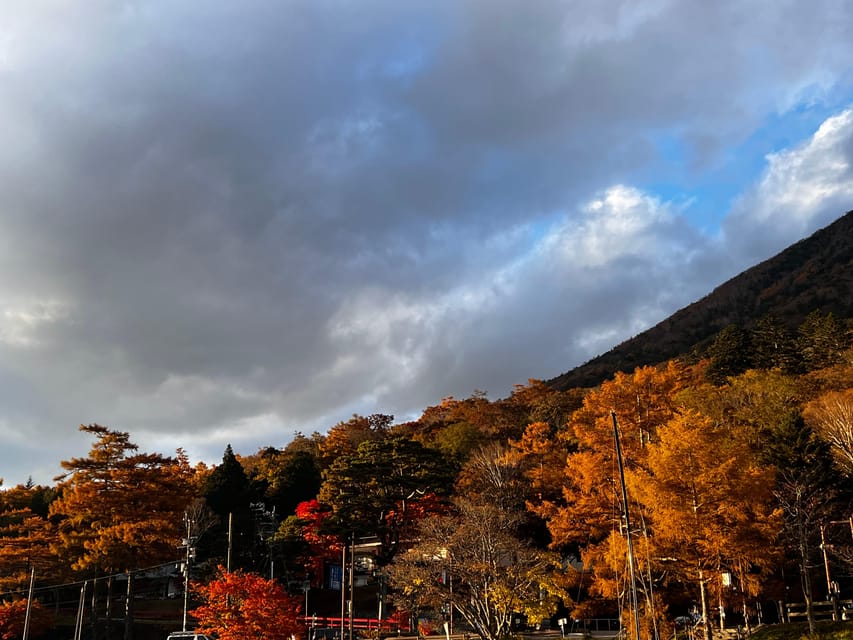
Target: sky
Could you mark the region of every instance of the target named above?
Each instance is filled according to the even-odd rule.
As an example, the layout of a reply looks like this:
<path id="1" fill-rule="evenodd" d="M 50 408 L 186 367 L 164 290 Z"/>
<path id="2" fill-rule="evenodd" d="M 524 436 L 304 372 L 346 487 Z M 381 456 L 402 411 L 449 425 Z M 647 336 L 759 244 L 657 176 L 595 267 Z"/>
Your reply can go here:
<path id="1" fill-rule="evenodd" d="M 92 442 L 77 426 L 96 422 L 128 433 L 141 450 L 171 455 L 181 446 L 193 461 L 219 462 L 228 443 L 241 455 L 288 444 L 295 432 L 322 432 L 356 414 L 388 413 L 407 421 L 448 396 L 464 398 L 481 389 L 494 399 L 507 396 L 515 384 L 557 376 L 653 325 L 735 275 L 853 210 L 853 4 L 839 0 L 559 0 L 246 0 L 222 3 L 198 0 L 8 0 L 0 10 L 0 470 L 6 488 L 29 480 L 51 484 L 63 460 L 86 454 Z"/>

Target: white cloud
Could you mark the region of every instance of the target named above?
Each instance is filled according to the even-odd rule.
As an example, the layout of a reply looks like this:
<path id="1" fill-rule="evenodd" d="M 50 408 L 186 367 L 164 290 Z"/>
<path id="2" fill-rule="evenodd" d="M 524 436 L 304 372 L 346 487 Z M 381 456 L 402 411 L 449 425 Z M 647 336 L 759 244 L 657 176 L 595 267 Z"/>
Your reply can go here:
<path id="1" fill-rule="evenodd" d="M 662 203 L 659 199 L 636 188 L 623 185 L 615 185 L 607 189 L 582 207 L 583 220 L 570 219 L 560 233 L 567 254 L 566 258 L 585 267 L 601 267 L 629 256 L 652 255 L 658 259 L 669 254 L 661 252 L 659 244 L 666 235 L 659 232 L 672 224 L 674 219 L 670 204 Z"/>
<path id="2" fill-rule="evenodd" d="M 411 414 L 441 398 L 484 388 L 498 396 L 526 378 L 555 376 L 703 294 L 734 270 L 728 254 L 693 228 L 690 190 L 769 120 L 848 101 L 853 87 L 852 6 L 830 0 L 786 3 L 770 12 L 751 2 L 582 2 L 503 0 L 445 3 L 368 0 L 354 4 L 322 0 L 248 0 L 237 6 L 197 2 L 54 3 L 33 0 L 9 4 L 0 31 L 0 180 L 0 421 L 40 433 L 43 446 L 4 458 L 6 480 L 19 481 L 49 460 L 82 454 L 75 425 L 95 421 L 143 435 L 150 447 L 172 450 L 181 439 L 218 457 L 229 438 L 242 447 L 285 444 L 293 430 L 323 430 L 354 412 Z M 849 114 L 842 114 L 812 140 L 770 156 L 764 178 L 736 205 L 726 228 L 741 268 L 849 207 Z M 677 168 L 656 143 L 663 137 L 702 160 Z"/>
<path id="3" fill-rule="evenodd" d="M 793 148 L 769 154 L 766 158 L 767 166 L 757 183 L 735 203 L 725 223 L 725 242 L 740 267 L 755 263 L 772 255 L 818 228 L 824 226 L 843 213 L 853 208 L 853 110 L 848 109 L 827 119 L 811 138 Z"/>
<path id="4" fill-rule="evenodd" d="M 47 299 L 39 301 L 29 301 L 22 303 L 0 304 L 0 342 L 11 346 L 24 347 L 31 347 L 38 346 L 40 339 L 40 332 L 47 325 L 66 320 L 69 316 L 68 306 L 60 301 Z"/>

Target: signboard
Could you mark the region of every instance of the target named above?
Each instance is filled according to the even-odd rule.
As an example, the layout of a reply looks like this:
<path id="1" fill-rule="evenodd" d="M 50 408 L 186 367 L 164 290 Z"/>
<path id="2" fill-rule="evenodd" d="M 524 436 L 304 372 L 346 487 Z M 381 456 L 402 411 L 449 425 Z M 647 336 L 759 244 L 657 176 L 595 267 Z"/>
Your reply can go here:
<path id="1" fill-rule="evenodd" d="M 332 565 L 329 568 L 329 589 L 334 590 L 342 590 L 343 576 L 342 566 Z"/>

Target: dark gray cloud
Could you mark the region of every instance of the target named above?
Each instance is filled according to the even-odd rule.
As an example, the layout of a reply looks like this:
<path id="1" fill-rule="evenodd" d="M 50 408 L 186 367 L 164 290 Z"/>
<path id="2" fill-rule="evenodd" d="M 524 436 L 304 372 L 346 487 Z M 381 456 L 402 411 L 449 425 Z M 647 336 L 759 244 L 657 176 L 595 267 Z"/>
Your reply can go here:
<path id="1" fill-rule="evenodd" d="M 480 387 L 498 397 L 529 377 L 555 376 L 651 324 L 849 208 L 851 118 L 841 108 L 853 100 L 849 7 L 835 2 L 792 2 L 769 11 L 750 2 L 358 2 L 257 2 L 217 6 L 193 1 L 9 5 L 0 32 L 0 418 L 11 446 L 4 460 L 6 483 L 50 478 L 60 460 L 86 450 L 74 426 L 92 420 L 130 431 L 140 445 L 165 452 L 182 445 L 195 457 L 217 459 L 228 442 L 246 454 L 265 444 L 284 445 L 294 430 L 323 430 L 352 413 L 391 412 L 404 419 L 449 394 L 462 396 Z M 767 121 L 800 110 L 838 112 L 813 140 L 793 140 L 790 149 L 758 149 L 769 156 L 764 174 L 743 177 L 731 214 L 716 237 L 694 220 L 689 183 L 682 193 L 655 193 L 656 176 L 688 176 L 691 185 L 725 164 Z M 682 152 L 674 157 L 662 141 L 674 141 Z"/>

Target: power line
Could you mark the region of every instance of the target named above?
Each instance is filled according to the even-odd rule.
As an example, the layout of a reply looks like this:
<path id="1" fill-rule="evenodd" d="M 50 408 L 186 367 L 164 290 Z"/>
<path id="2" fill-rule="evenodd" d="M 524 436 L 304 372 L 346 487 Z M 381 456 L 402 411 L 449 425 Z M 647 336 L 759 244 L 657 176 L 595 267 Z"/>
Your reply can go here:
<path id="1" fill-rule="evenodd" d="M 177 559 L 144 568 L 139 568 L 107 574 L 94 578 L 81 579 L 65 583 L 36 587 L 33 590 L 34 593 L 39 592 L 51 591 L 51 590 L 81 586 L 85 583 L 94 580 L 101 580 L 120 577 L 130 574 L 135 575 L 159 569 L 170 566 L 179 566 L 183 560 Z M 0 592 L 0 599 L 21 594 L 27 593 L 29 589 L 20 589 L 11 591 Z"/>

